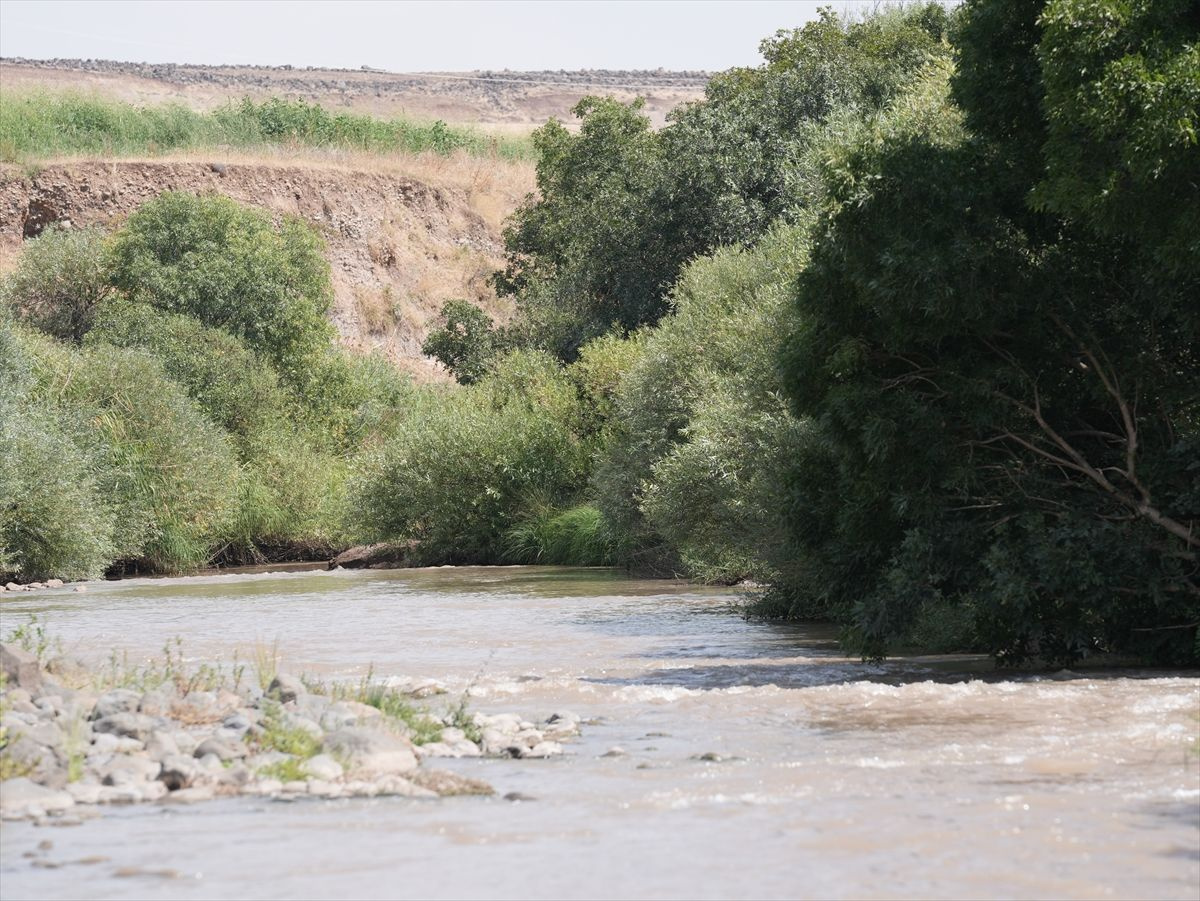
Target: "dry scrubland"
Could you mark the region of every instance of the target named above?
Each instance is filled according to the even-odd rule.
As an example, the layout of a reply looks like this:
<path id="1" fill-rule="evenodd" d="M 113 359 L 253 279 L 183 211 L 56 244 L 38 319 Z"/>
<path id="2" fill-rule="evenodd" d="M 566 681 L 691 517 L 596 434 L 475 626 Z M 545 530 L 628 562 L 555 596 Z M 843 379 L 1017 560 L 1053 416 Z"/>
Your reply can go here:
<path id="1" fill-rule="evenodd" d="M 647 113 L 656 125 L 663 125 L 667 113 L 678 104 L 700 99 L 710 76 L 705 72 L 631 71 L 600 70 L 511 72 L 410 73 L 255 66 L 199 66 L 68 59 L 48 60 L 0 59 L 0 77 L 9 90 L 40 88 L 94 91 L 114 99 L 147 104 L 181 102 L 195 109 L 212 109 L 231 99 L 281 97 L 318 103 L 326 107 L 383 117 L 408 116 L 424 119 L 441 119 L 452 124 L 471 124 L 497 130 L 528 131 L 552 116 L 570 120 L 570 109 L 586 94 L 612 95 L 624 101 L 645 96 Z"/>

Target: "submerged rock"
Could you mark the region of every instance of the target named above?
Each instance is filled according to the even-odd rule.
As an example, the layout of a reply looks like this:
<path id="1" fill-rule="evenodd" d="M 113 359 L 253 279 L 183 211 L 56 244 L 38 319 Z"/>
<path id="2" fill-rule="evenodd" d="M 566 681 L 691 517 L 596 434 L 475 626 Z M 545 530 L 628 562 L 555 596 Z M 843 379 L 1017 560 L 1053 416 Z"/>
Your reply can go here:
<path id="1" fill-rule="evenodd" d="M 329 564 L 329 569 L 344 568 L 375 568 L 402 567 L 408 564 L 417 545 L 414 541 L 401 541 L 355 546 L 336 556 Z"/>

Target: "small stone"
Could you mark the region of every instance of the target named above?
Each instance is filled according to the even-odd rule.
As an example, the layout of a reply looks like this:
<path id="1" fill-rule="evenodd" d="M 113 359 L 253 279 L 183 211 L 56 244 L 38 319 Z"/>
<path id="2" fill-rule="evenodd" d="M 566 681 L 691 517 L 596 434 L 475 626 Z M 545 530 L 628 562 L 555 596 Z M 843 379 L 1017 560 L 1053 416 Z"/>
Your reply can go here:
<path id="1" fill-rule="evenodd" d="M 503 796 L 504 800 L 512 802 L 528 802 L 537 801 L 536 797 L 525 794 L 521 792 L 514 791 L 508 793 Z"/>
<path id="2" fill-rule="evenodd" d="M 429 789 L 417 785 L 408 779 L 397 775 L 388 775 L 376 779 L 374 785 L 376 795 L 391 796 L 399 796 L 417 798 L 438 798 L 437 793 Z"/>
<path id="3" fill-rule="evenodd" d="M 162 759 L 159 778 L 168 790 L 175 791 L 191 787 L 203 777 L 203 772 L 194 759 L 177 753 L 168 755 Z"/>
<path id="4" fill-rule="evenodd" d="M 7 818 L 38 817 L 48 814 L 60 813 L 74 806 L 75 800 L 69 793 L 41 786 L 24 776 L 0 782 L 0 816 Z"/>
<path id="5" fill-rule="evenodd" d="M 382 716 L 381 711 L 374 707 L 354 701 L 340 701 L 330 705 L 320 717 L 320 724 L 323 730 L 334 731 L 345 727 L 367 725 L 373 720 L 379 720 Z"/>
<path id="6" fill-rule="evenodd" d="M 488 783 L 449 771 L 422 768 L 414 774 L 411 781 L 419 787 L 429 790 L 442 797 L 474 795 L 493 795 L 495 790 Z"/>
<path id="7" fill-rule="evenodd" d="M 73 587 L 72 591 L 79 593 L 85 592 L 88 590 L 86 584 L 80 584 Z"/>
<path id="8" fill-rule="evenodd" d="M 327 754 L 319 754 L 304 762 L 301 767 L 304 772 L 314 780 L 333 781 L 341 778 L 344 774 L 344 767 L 332 757 Z"/>
<path id="9" fill-rule="evenodd" d="M 161 761 L 169 757 L 180 755 L 180 750 L 177 743 L 170 733 L 163 731 L 155 731 L 146 742 L 145 749 L 147 754 L 152 760 Z"/>
<path id="10" fill-rule="evenodd" d="M 550 741 L 543 741 L 531 748 L 521 756 L 527 758 L 542 759 L 563 754 L 563 748 L 558 742 Z"/>
<path id="11" fill-rule="evenodd" d="M 50 579 L 46 580 L 46 588 L 60 588 L 64 586 L 64 581 L 55 577 Z"/>
<path id="12" fill-rule="evenodd" d="M 79 804 L 98 804 L 102 786 L 96 782 L 76 782 L 67 784 L 65 789 L 74 799 Z"/>
<path id="13" fill-rule="evenodd" d="M 141 783 L 157 779 L 161 770 L 160 764 L 143 756 L 127 755 L 115 755 L 110 762 L 96 769 L 103 785 L 110 786 L 122 786 Z"/>
<path id="14" fill-rule="evenodd" d="M 200 691 L 189 693 L 172 705 L 171 716 L 186 723 L 198 724 L 219 722 L 226 716 L 228 711 L 221 706 L 216 695 L 212 692 Z"/>
<path id="15" fill-rule="evenodd" d="M 544 739 L 543 733 L 535 729 L 524 729 L 516 735 L 514 741 L 519 744 L 523 744 L 527 747 L 531 748 L 542 742 Z"/>
<path id="16" fill-rule="evenodd" d="M 301 729 L 313 737 L 319 739 L 323 737 L 326 732 L 318 724 L 309 718 L 292 713 L 287 713 L 284 718 L 284 723 L 287 727 Z"/>
<path id="17" fill-rule="evenodd" d="M 20 688 L 32 694 L 36 694 L 42 686 L 42 676 L 37 657 L 13 644 L 0 644 L 0 670 L 5 675 L 6 686 Z"/>
<path id="18" fill-rule="evenodd" d="M 341 790 L 340 786 L 332 782 L 318 779 L 309 779 L 306 785 L 306 790 L 308 794 L 318 797 L 332 797 L 340 794 Z"/>
<path id="19" fill-rule="evenodd" d="M 98 803 L 105 804 L 129 804 L 136 803 L 142 800 L 143 796 L 139 785 L 130 783 L 118 786 L 102 786 L 98 796 Z"/>
<path id="20" fill-rule="evenodd" d="M 267 696 L 282 703 L 294 701 L 299 697 L 304 695 L 308 692 L 300 679 L 294 676 L 279 673 L 270 683 L 267 690 Z"/>
<path id="21" fill-rule="evenodd" d="M 253 724 L 250 718 L 243 713 L 237 712 L 225 718 L 222 723 L 222 727 L 233 731 L 237 733 L 244 733 L 250 729 Z"/>
<path id="22" fill-rule="evenodd" d="M 62 789 L 67 783 L 66 761 L 65 756 L 51 748 L 41 744 L 22 734 L 18 734 L 15 738 L 10 739 L 3 752 L 5 757 L 17 766 L 17 771 L 26 774 L 39 784 L 55 789 Z"/>
<path id="23" fill-rule="evenodd" d="M 43 693 L 32 702 L 41 715 L 53 717 L 62 709 L 64 703 L 63 698 L 60 694 L 47 694 Z M 43 692 L 45 691 L 45 686 L 43 686 Z"/>
<path id="24" fill-rule="evenodd" d="M 171 712 L 173 705 L 178 701 L 176 692 L 163 686 L 145 693 L 139 701 L 138 710 L 142 713 L 154 716 L 166 716 Z"/>
<path id="25" fill-rule="evenodd" d="M 233 764 L 217 774 L 217 781 L 218 789 L 230 789 L 239 790 L 252 780 L 252 772 L 241 762 Z"/>
<path id="26" fill-rule="evenodd" d="M 176 730 L 168 734 L 173 739 L 181 754 L 191 756 L 199 742 L 199 737 L 192 733 L 185 730 Z"/>
<path id="27" fill-rule="evenodd" d="M 134 713 L 138 711 L 142 696 L 137 692 L 126 689 L 115 689 L 100 696 L 96 703 L 91 715 L 91 720 L 98 720 L 121 713 Z"/>
<path id="28" fill-rule="evenodd" d="M 217 738 L 209 738 L 200 743 L 193 752 L 193 757 L 202 758 L 210 754 L 215 755 L 222 762 L 245 758 L 248 754 L 248 750 L 244 743 L 237 741 L 230 741 Z"/>
<path id="29" fill-rule="evenodd" d="M 65 737 L 59 726 L 52 722 L 42 722 L 34 726 L 27 727 L 21 734 L 40 745 L 60 750 L 64 745 Z"/>
<path id="30" fill-rule="evenodd" d="M 117 736 L 107 733 L 95 733 L 92 738 L 92 744 L 89 750 L 89 756 L 99 756 L 99 755 L 116 753 L 120 741 Z"/>
<path id="31" fill-rule="evenodd" d="M 601 756 L 605 758 L 611 758 L 627 756 L 627 752 L 622 748 L 618 746 L 614 746 L 608 750 Z"/>
<path id="32" fill-rule="evenodd" d="M 193 803 L 213 799 L 215 792 L 213 787 L 209 785 L 199 785 L 170 792 L 162 800 L 174 803 Z"/>
<path id="33" fill-rule="evenodd" d="M 195 758 L 201 768 L 215 774 L 218 774 L 224 771 L 224 766 L 220 758 L 215 753 L 206 753 L 203 757 Z"/>
<path id="34" fill-rule="evenodd" d="M 414 745 L 413 749 L 417 756 L 422 759 L 427 758 L 451 758 L 459 756 L 455 751 L 453 747 L 442 742 L 431 742 L 423 745 Z"/>
<path id="35" fill-rule="evenodd" d="M 283 790 L 283 784 L 279 779 L 268 778 L 252 783 L 244 789 L 248 793 L 263 795 L 273 795 Z"/>
<path id="36" fill-rule="evenodd" d="M 166 785 L 159 781 L 153 781 L 139 786 L 139 790 L 142 802 L 151 802 L 160 800 L 168 794 L 169 790 Z"/>
<path id="37" fill-rule="evenodd" d="M 121 737 L 131 738 L 140 742 L 145 742 L 154 731 L 155 723 L 151 717 L 141 714 L 125 712 L 106 716 L 96 720 L 92 726 L 96 733 L 108 733 Z"/>
<path id="38" fill-rule="evenodd" d="M 32 705 L 32 698 L 29 691 L 22 688 L 9 688 L 5 695 L 8 706 L 12 707 L 18 704 L 27 704 Z"/>
<path id="39" fill-rule="evenodd" d="M 323 749 L 328 753 L 348 759 L 354 772 L 384 774 L 406 774 L 417 768 L 417 759 L 408 740 L 386 732 L 358 727 L 340 729 L 326 735 L 323 741 Z"/>
<path id="40" fill-rule="evenodd" d="M 255 772 L 265 768 L 275 766 L 288 760 L 293 759 L 291 755 L 273 750 L 258 753 L 245 759 L 245 765 Z"/>

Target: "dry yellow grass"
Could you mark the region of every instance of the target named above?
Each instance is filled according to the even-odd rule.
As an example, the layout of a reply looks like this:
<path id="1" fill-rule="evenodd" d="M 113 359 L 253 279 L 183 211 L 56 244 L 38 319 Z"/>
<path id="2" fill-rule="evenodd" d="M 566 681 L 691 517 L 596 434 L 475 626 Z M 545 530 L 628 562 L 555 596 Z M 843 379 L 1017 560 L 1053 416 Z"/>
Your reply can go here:
<path id="1" fill-rule="evenodd" d="M 526 196 L 536 191 L 536 171 L 533 162 L 508 160 L 498 157 L 477 157 L 461 151 L 445 156 L 433 153 L 407 154 L 384 154 L 308 148 L 281 148 L 247 152 L 218 147 L 210 150 L 178 152 L 152 156 L 121 156 L 98 161 L 116 166 L 123 164 L 185 162 L 206 164 L 216 162 L 229 165 L 294 166 L 354 173 L 369 173 L 414 178 L 432 186 L 453 191 L 466 199 L 470 208 L 484 220 L 490 228 L 499 231 L 507 217 Z M 68 166 L 74 163 L 97 163 L 96 157 L 55 157 L 46 165 Z"/>

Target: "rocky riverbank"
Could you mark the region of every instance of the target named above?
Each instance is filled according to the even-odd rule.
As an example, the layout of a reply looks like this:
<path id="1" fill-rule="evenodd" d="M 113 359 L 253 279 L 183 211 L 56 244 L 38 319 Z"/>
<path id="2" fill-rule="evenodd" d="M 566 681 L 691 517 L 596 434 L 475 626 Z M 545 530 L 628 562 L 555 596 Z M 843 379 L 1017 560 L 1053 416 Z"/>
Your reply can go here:
<path id="1" fill-rule="evenodd" d="M 417 702 L 431 687 L 394 687 L 367 679 L 355 686 L 323 686 L 278 673 L 264 687 L 242 685 L 243 671 L 203 667 L 185 674 L 173 658 L 136 669 L 114 665 L 111 672 L 94 671 L 61 659 L 44 668 L 35 654 L 7 643 L 0 646 L 4 681 L 0 696 L 0 816 L 6 819 L 52 818 L 61 823 L 96 814 L 99 805 L 135 803 L 190 803 L 222 796 L 249 795 L 279 799 L 396 796 L 431 799 L 461 794 L 492 794 L 486 783 L 428 765 L 440 757 L 546 758 L 564 753 L 562 743 L 579 735 L 579 717 L 561 711 L 535 723 L 517 714 L 468 713 L 463 703 L 440 713 Z"/>

